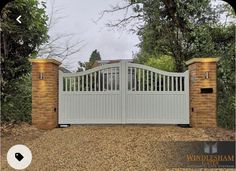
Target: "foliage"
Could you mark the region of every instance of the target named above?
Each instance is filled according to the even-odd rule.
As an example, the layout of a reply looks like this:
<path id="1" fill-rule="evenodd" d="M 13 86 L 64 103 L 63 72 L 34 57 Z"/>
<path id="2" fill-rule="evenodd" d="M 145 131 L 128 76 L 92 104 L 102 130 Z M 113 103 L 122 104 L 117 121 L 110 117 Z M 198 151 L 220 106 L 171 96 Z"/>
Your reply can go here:
<path id="1" fill-rule="evenodd" d="M 81 72 L 85 70 L 86 66 L 86 62 L 82 63 L 84 62 L 79 61 L 78 63 L 79 67 L 77 68 L 77 72 Z"/>
<path id="2" fill-rule="evenodd" d="M 8 120 L 13 118 L 22 120 L 25 119 L 26 112 L 30 112 L 29 111 L 30 106 L 21 106 L 17 105 L 19 110 L 13 105 L 18 103 L 22 105 L 22 98 L 26 96 L 28 92 L 27 97 L 31 95 L 31 91 L 18 91 L 19 87 L 18 83 L 27 84 L 27 79 L 24 81 L 21 80 L 30 72 L 30 64 L 28 60 L 29 56 L 36 57 L 37 52 L 38 48 L 41 44 L 46 42 L 48 38 L 47 31 L 47 23 L 46 25 L 47 17 L 45 11 L 45 4 L 43 3 L 44 7 L 39 7 L 39 2 L 36 0 L 17 0 L 7 4 L 3 9 L 1 13 L 1 68 L 2 72 L 1 83 L 2 81 L 1 89 L 2 115 L 2 119 Z M 21 24 L 16 21 L 16 18 L 21 14 Z M 13 113 L 13 107 L 16 110 Z M 31 103 L 26 103 L 31 106 Z M 17 116 L 17 111 L 19 116 Z"/>
<path id="3" fill-rule="evenodd" d="M 200 56 L 210 56 L 214 55 L 214 47 L 211 41 L 208 29 L 209 29 L 209 24 L 216 22 L 217 16 L 212 12 L 214 11 L 210 6 L 209 0 L 194 1 L 192 0 L 187 2 L 179 0 L 172 1 L 172 5 L 175 11 L 170 11 L 168 4 L 166 0 L 157 1 L 151 0 L 153 1 L 145 1 L 143 9 L 144 14 L 146 15 L 145 20 L 145 24 L 143 29 L 139 30 L 138 34 L 140 37 L 141 42 L 139 46 L 141 49 L 140 54 L 147 53 L 157 55 L 168 55 L 173 56 L 175 62 L 176 70 L 180 72 L 184 71 L 185 67 L 185 61 L 193 57 Z M 173 15 L 178 17 L 176 19 Z"/>
<path id="4" fill-rule="evenodd" d="M 234 31 L 236 26 L 232 25 L 227 27 L 223 29 L 218 29 L 213 31 L 213 34 L 217 34 L 219 36 L 215 36 L 215 38 L 218 44 L 217 48 L 220 56 L 221 56 L 218 67 L 218 98 L 217 100 L 218 104 L 218 125 L 223 127 L 230 128 L 234 128 L 235 130 L 235 110 L 236 106 L 235 91 L 235 74 L 236 76 L 235 69 L 235 35 Z"/>
<path id="5" fill-rule="evenodd" d="M 159 68 L 158 69 L 171 72 L 175 70 L 174 67 L 175 67 L 173 57 L 165 55 L 159 57 L 157 58 L 153 58 L 155 57 L 148 58 L 147 62 L 144 64 L 155 68 Z"/>
<path id="6" fill-rule="evenodd" d="M 79 72 L 90 69 L 94 67 L 95 62 L 101 60 L 101 57 L 99 51 L 98 52 L 96 48 L 91 54 L 90 57 L 89 62 L 82 62 L 80 61 L 78 62 L 79 66 L 77 70 L 77 72 Z"/>
<path id="7" fill-rule="evenodd" d="M 13 122 L 31 122 L 31 75 L 27 74 L 28 75 L 23 76 L 16 81 L 17 82 L 11 83 L 9 85 L 9 91 L 13 92 L 15 92 L 10 95 L 7 96 L 1 107 L 2 112 L 1 119 L 2 121 Z"/>
<path id="8" fill-rule="evenodd" d="M 101 60 L 101 57 L 99 51 L 98 52 L 96 48 L 92 53 L 90 57 L 89 62 L 94 62 L 98 60 Z"/>

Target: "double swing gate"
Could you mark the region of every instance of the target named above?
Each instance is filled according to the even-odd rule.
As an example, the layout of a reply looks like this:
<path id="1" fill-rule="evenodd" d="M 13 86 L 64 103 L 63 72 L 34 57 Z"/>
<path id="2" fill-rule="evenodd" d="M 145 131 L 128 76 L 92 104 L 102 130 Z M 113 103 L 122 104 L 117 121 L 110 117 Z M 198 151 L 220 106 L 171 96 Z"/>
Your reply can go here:
<path id="1" fill-rule="evenodd" d="M 59 70 L 59 124 L 138 124 L 189 124 L 189 76 L 188 71 L 181 73 L 167 72 L 143 65 L 131 63 L 122 60 L 120 63 L 110 64 L 103 65 L 86 71 L 75 73 L 64 73 Z"/>

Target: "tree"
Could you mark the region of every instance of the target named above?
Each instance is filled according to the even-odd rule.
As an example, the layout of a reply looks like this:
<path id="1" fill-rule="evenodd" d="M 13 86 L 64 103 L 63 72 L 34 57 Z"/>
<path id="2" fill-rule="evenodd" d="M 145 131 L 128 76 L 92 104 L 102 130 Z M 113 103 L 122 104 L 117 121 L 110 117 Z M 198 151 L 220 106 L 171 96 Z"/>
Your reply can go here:
<path id="1" fill-rule="evenodd" d="M 101 60 L 100 54 L 98 50 L 97 52 L 97 49 L 95 49 L 90 56 L 89 62 L 95 63 L 93 62 L 100 60 Z"/>
<path id="2" fill-rule="evenodd" d="M 79 72 L 90 69 L 94 67 L 95 62 L 101 60 L 101 57 L 99 52 L 96 48 L 91 54 L 89 60 L 89 62 L 82 62 L 80 61 L 78 62 L 79 66 L 77 70 L 77 72 Z"/>
<path id="3" fill-rule="evenodd" d="M 147 7 L 147 18 L 146 23 L 143 29 L 138 32 L 141 40 L 140 46 L 141 50 L 141 54 L 144 52 L 158 56 L 159 55 L 169 55 L 174 57 L 176 71 L 181 72 L 185 70 L 185 61 L 193 57 L 200 56 L 214 56 L 214 47 L 211 41 L 211 38 L 209 34 L 209 24 L 213 22 L 217 19 L 217 15 L 213 14 L 213 9 L 210 8 L 210 4 L 208 0 L 194 1 L 190 1 L 186 2 L 175 0 L 173 5 L 175 9 L 174 12 L 170 10 L 166 4 L 168 2 L 160 1 L 158 4 L 157 1 L 152 1 L 150 8 L 155 7 L 156 10 L 152 11 Z M 177 16 L 177 19 L 171 16 Z"/>
<path id="4" fill-rule="evenodd" d="M 212 40 L 209 34 L 209 28 L 219 21 L 219 14 L 215 9 L 211 7 L 210 0 L 202 0 L 198 1 L 192 0 L 188 1 L 176 0 L 131 0 L 122 6 L 113 6 L 111 10 L 105 10 L 104 13 L 114 12 L 125 9 L 126 11 L 131 8 L 134 14 L 132 15 L 125 15 L 125 17 L 117 22 L 109 24 L 109 26 L 116 27 L 126 25 L 134 20 L 142 20 L 144 24 L 136 26 L 138 35 L 139 35 L 141 42 L 139 46 L 141 50 L 139 57 L 143 54 L 156 55 L 154 56 L 167 55 L 173 56 L 175 63 L 175 70 L 181 72 L 185 69 L 185 61 L 196 56 L 210 56 L 215 55 L 214 46 L 211 41 Z"/>
<path id="5" fill-rule="evenodd" d="M 22 82 L 22 80 L 28 80 L 24 77 L 28 76 L 31 68 L 28 59 L 30 56 L 34 56 L 37 54 L 38 48 L 41 44 L 46 42 L 48 39 L 47 31 L 48 31 L 46 22 L 48 18 L 45 12 L 45 7 L 39 7 L 39 2 L 36 0 L 17 0 L 7 4 L 3 9 L 1 13 L 1 69 L 2 73 L 1 82 L 2 82 L 1 89 L 2 115 L 2 119 L 8 119 L 6 120 L 15 119 L 9 117 L 13 108 L 9 110 L 11 106 L 18 105 L 22 99 L 17 98 L 13 99 L 19 92 L 19 86 L 18 82 Z M 21 14 L 21 24 L 16 21 L 16 18 Z"/>

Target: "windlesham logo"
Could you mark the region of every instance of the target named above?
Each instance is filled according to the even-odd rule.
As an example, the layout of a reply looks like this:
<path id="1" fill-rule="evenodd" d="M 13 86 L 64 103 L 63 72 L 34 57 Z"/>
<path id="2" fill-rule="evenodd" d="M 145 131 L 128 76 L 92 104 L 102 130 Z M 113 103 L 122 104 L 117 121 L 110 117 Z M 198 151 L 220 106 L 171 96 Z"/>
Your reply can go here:
<path id="1" fill-rule="evenodd" d="M 203 153 L 201 154 L 187 154 L 187 161 L 189 162 L 193 162 L 200 167 L 231 167 L 231 168 L 235 166 L 230 163 L 234 163 L 235 161 L 235 155 L 231 153 L 226 153 L 224 150 L 225 146 L 222 146 L 222 142 L 221 145 L 221 150 L 218 154 L 218 143 L 216 142 L 204 142 L 203 145 Z"/>

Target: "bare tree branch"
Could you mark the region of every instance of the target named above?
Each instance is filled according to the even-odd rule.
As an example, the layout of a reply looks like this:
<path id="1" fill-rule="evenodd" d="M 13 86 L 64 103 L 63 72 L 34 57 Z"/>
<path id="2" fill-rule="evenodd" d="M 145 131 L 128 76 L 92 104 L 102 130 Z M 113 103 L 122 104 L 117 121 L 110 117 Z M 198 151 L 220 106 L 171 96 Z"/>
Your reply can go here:
<path id="1" fill-rule="evenodd" d="M 59 8 L 61 9 L 56 8 L 55 4 L 55 0 L 52 0 L 51 3 L 51 12 L 49 16 L 50 16 L 49 19 L 48 24 L 48 28 L 50 29 L 54 27 L 54 24 L 55 26 L 58 22 L 60 20 L 66 17 L 67 16 L 60 16 L 61 12 L 63 9 L 64 8 Z"/>
<path id="2" fill-rule="evenodd" d="M 114 23 L 110 23 L 106 24 L 107 26 L 112 27 L 117 27 L 121 25 L 123 26 L 127 24 L 128 24 L 129 21 L 134 19 L 137 18 L 141 17 L 141 15 L 137 14 L 139 15 L 136 15 L 130 16 L 118 21 L 117 22 L 113 24 Z"/>
<path id="3" fill-rule="evenodd" d="M 84 46 L 83 44 L 82 46 L 83 41 L 81 40 L 74 41 L 76 34 L 57 34 L 59 35 L 51 36 L 48 41 L 48 42 L 44 44 L 38 48 L 38 56 L 45 58 L 55 58 L 53 57 L 60 58 L 58 59 L 62 62 L 69 58 L 71 56 L 79 52 Z M 55 0 L 52 0 L 52 6 L 51 11 L 48 22 L 48 27 L 49 31 L 54 27 L 57 22 L 63 18 L 65 17 L 61 16 L 58 16 L 60 13 L 62 9 L 56 9 L 55 4 Z"/>
<path id="4" fill-rule="evenodd" d="M 124 10 L 128 10 L 128 8 L 133 6 L 133 3 L 131 3 L 129 4 L 122 7 L 121 8 L 118 4 L 115 6 L 110 5 L 110 8 L 112 9 L 105 10 L 100 13 L 100 17 L 95 21 L 97 22 L 101 19 L 102 19 L 105 14 L 110 13 L 111 13 L 123 10 L 126 9 Z"/>
<path id="5" fill-rule="evenodd" d="M 124 28 L 129 25 L 133 25 L 132 26 L 130 30 L 131 31 L 135 31 L 138 25 L 143 25 L 143 14 L 141 13 L 136 14 L 138 15 L 133 15 L 127 16 L 129 15 L 129 11 L 131 11 L 133 10 L 135 5 L 140 4 L 140 5 L 142 4 L 138 1 L 129 1 L 128 3 L 121 6 L 118 4 L 114 5 L 116 6 L 110 5 L 110 9 L 105 10 L 101 12 L 99 18 L 94 22 L 96 23 L 101 20 L 104 16 L 105 14 L 114 13 L 122 11 L 124 11 L 124 17 L 121 19 L 114 22 L 110 21 L 105 25 L 112 28 L 116 28 L 119 29 Z M 134 23 L 136 24 L 131 24 Z"/>
<path id="6" fill-rule="evenodd" d="M 120 29 L 121 27 L 125 27 L 132 23 L 132 22 L 136 24 L 136 28 L 137 27 L 137 21 L 135 20 L 142 20 L 142 25 L 144 22 L 144 15 L 141 8 L 135 11 L 134 10 L 136 6 L 134 5 L 144 5 L 144 3 L 143 1 L 135 0 L 131 0 L 126 4 L 121 6 L 118 4 L 114 6 L 110 6 L 110 9 L 106 10 L 103 11 L 97 21 L 99 21 L 105 14 L 110 13 L 115 13 L 119 11 L 125 11 L 124 13 L 124 17 L 121 19 L 115 22 L 110 22 L 107 24 L 105 24 L 109 27 L 114 27 Z M 182 32 L 189 31 L 190 28 L 188 28 L 186 23 L 182 17 L 177 13 L 176 1 L 174 0 L 160 0 L 163 2 L 164 6 L 165 9 L 169 16 L 173 21 L 173 22 L 177 27 L 181 29 Z M 131 15 L 127 17 L 128 13 L 128 12 L 130 8 L 138 15 Z M 139 25 L 141 23 L 139 22 L 138 22 Z"/>

